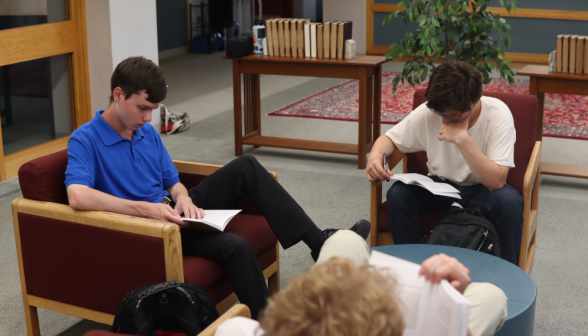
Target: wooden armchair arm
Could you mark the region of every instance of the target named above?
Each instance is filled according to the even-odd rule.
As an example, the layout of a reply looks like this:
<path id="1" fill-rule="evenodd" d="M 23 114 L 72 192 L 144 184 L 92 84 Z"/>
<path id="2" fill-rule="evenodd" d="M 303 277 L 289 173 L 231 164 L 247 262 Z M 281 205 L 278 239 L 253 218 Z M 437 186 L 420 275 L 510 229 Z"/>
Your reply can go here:
<path id="1" fill-rule="evenodd" d="M 382 181 L 375 181 L 371 183 L 370 208 L 370 222 L 371 226 L 370 235 L 370 246 L 374 248 L 377 244 L 377 234 L 378 212 L 379 208 L 382 203 Z M 404 164 L 403 171 L 407 170 L 406 169 L 406 154 L 397 149 L 393 154 L 393 155 L 387 158 L 388 168 L 391 170 L 403 160 L 404 160 Z"/>
<path id="2" fill-rule="evenodd" d="M 530 158 L 524 178 L 523 191 L 524 208 L 523 213 L 523 228 L 521 245 L 519 255 L 518 266 L 530 274 L 534 258 L 535 241 L 537 226 L 539 191 L 541 163 L 541 156 L 542 142 L 537 140 Z"/>
<path id="3" fill-rule="evenodd" d="M 537 141 L 534 146 L 524 178 L 523 191 L 523 198 L 526 199 L 530 197 L 533 191 L 535 182 L 538 177 L 539 177 L 540 172 L 542 141 Z"/>
<path id="4" fill-rule="evenodd" d="M 177 224 L 150 219 L 119 214 L 103 211 L 78 211 L 67 205 L 49 202 L 37 201 L 19 197 L 12 202 L 13 216 L 15 226 L 18 222 L 18 213 L 48 218 L 124 232 L 163 239 L 164 247 L 166 270 L 166 277 L 168 281 L 175 280 L 179 280 L 183 282 L 183 269 L 181 239 L 180 230 Z"/>
<path id="5" fill-rule="evenodd" d="M 214 322 L 200 333 L 199 332 L 198 336 L 213 336 L 220 325 L 227 320 L 234 317 L 239 316 L 245 317 L 247 318 L 251 318 L 250 310 L 246 305 L 242 304 L 236 304 L 222 315 Z"/>
<path id="6" fill-rule="evenodd" d="M 191 174 L 207 176 L 215 172 L 219 169 L 223 167 L 222 165 L 217 165 L 200 163 L 181 161 L 173 160 L 174 163 L 177 169 L 180 173 L 184 173 Z M 274 179 L 278 180 L 278 177 L 276 173 L 271 171 L 267 171 L 274 177 Z"/>

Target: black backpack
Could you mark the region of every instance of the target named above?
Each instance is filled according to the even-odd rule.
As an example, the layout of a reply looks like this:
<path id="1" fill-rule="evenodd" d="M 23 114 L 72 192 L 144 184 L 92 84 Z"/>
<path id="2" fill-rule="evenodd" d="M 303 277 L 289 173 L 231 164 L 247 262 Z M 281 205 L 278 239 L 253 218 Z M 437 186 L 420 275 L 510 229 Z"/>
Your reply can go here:
<path id="1" fill-rule="evenodd" d="M 188 336 L 195 336 L 217 319 L 219 315 L 213 302 L 198 285 L 181 283 L 177 281 L 148 285 L 135 289 L 126 295 L 116 314 L 111 332 L 147 336 L 155 336 L 157 331 L 163 331 L 179 333 Z"/>
<path id="2" fill-rule="evenodd" d="M 478 209 L 463 209 L 459 207 L 452 206 L 449 211 L 443 214 L 439 223 L 420 243 L 427 244 L 442 245 L 460 247 L 475 250 L 496 256 L 501 258 L 501 252 L 499 238 L 495 228 L 490 221 L 483 217 Z"/>

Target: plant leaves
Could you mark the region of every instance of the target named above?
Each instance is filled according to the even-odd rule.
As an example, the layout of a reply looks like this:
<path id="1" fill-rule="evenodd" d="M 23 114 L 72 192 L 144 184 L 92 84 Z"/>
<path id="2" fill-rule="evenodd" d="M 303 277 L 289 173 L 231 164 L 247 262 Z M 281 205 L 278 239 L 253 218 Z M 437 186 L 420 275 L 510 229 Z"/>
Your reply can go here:
<path id="1" fill-rule="evenodd" d="M 428 68 L 425 67 L 425 69 L 422 73 L 420 77 L 421 81 L 425 81 L 427 77 L 428 73 Z"/>
<path id="2" fill-rule="evenodd" d="M 504 58 L 503 63 L 507 64 L 511 63 L 511 60 L 509 59 L 505 59 Z"/>
<path id="3" fill-rule="evenodd" d="M 450 13 L 454 15 L 456 15 L 456 12 L 454 8 L 452 7 L 450 7 L 449 10 Z"/>
<path id="4" fill-rule="evenodd" d="M 426 40 L 427 37 L 428 39 L 429 34 L 429 30 L 430 31 L 429 29 L 425 30 L 424 36 Z"/>

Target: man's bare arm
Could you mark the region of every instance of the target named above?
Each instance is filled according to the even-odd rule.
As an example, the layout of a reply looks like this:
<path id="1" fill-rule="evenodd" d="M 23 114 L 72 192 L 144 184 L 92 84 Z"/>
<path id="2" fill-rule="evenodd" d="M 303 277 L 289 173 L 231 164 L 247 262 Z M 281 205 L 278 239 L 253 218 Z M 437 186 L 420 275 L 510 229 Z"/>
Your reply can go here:
<path id="1" fill-rule="evenodd" d="M 377 139 L 372 148 L 367 164 L 366 173 L 367 177 L 370 182 L 375 181 L 387 180 L 394 174 L 391 174 L 388 166 L 384 171 L 383 164 L 383 154 L 386 154 L 388 156 L 392 155 L 396 151 L 396 147 L 390 138 L 386 135 L 382 135 Z"/>
<path id="2" fill-rule="evenodd" d="M 493 191 L 504 187 L 508 174 L 510 168 L 505 166 L 500 165 L 486 157 L 475 144 L 470 137 L 468 137 L 456 143 L 471 171 L 478 180 L 491 191 Z"/>
<path id="3" fill-rule="evenodd" d="M 185 223 L 181 220 L 179 215 L 168 205 L 159 203 L 157 204 L 146 202 L 125 200 L 88 187 L 80 184 L 72 184 L 67 187 L 68 199 L 71 207 L 77 210 L 83 210 L 106 211 L 122 214 L 172 222 L 185 227 Z"/>
<path id="4" fill-rule="evenodd" d="M 194 205 L 190 196 L 187 190 L 184 185 L 180 181 L 167 189 L 166 189 L 170 194 L 172 198 L 176 203 L 175 209 L 178 214 L 184 214 L 184 217 L 191 218 L 195 218 L 199 219 L 204 218 L 204 211 Z"/>
<path id="5" fill-rule="evenodd" d="M 470 113 L 466 113 L 458 122 L 450 122 L 444 125 L 439 133 L 438 140 L 443 141 L 447 141 L 453 143 L 458 147 L 468 166 L 476 178 L 491 191 L 499 189 L 505 185 L 509 170 L 509 167 L 499 165 L 485 156 L 475 144 L 468 133 Z"/>

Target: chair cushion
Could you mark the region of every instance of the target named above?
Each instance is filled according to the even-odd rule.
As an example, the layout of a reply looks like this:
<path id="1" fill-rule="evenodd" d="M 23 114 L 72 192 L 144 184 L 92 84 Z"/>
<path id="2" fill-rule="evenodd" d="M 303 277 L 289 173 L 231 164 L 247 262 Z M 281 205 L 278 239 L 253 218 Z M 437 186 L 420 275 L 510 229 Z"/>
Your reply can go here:
<path id="1" fill-rule="evenodd" d="M 68 199 L 65 184 L 65 173 L 68 161 L 67 150 L 63 150 L 58 152 L 32 160 L 21 166 L 18 172 L 20 186 L 24 197 L 28 199 L 58 203 L 63 204 L 68 204 Z"/>
<path id="2" fill-rule="evenodd" d="M 523 190 L 524 177 L 536 140 L 538 104 L 536 96 L 510 93 L 484 92 L 483 96 L 493 97 L 501 100 L 508 106 L 513 116 L 516 132 L 515 155 L 515 168 L 510 169 L 506 182 L 522 194 Z M 427 173 L 427 171 L 422 171 L 423 166 L 426 170 L 426 154 L 422 153 L 418 153 L 415 155 L 408 155 L 408 172 Z M 420 105 L 424 102 L 425 89 L 420 89 L 415 92 L 413 103 L 413 109 Z"/>
<path id="3" fill-rule="evenodd" d="M 241 235 L 252 245 L 263 270 L 276 261 L 276 247 L 277 239 L 264 217 L 260 216 L 239 214 L 227 225 L 226 231 Z M 229 283 L 224 284 L 227 276 L 225 267 L 221 263 L 203 258 L 191 256 L 183 256 L 185 282 L 196 284 L 209 294 L 215 303 L 219 302 L 232 292 Z M 220 286 L 225 289 L 215 291 L 220 294 L 215 294 L 214 286 Z M 212 290 L 213 294 L 208 292 Z"/>

